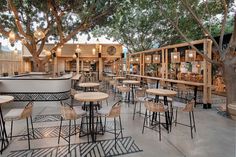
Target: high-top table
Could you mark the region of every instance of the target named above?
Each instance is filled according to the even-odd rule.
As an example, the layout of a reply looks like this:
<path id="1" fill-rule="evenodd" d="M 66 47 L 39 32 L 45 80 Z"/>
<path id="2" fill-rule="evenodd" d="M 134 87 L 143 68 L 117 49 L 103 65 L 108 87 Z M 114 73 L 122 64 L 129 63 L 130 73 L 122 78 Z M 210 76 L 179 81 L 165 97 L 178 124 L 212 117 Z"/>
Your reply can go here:
<path id="1" fill-rule="evenodd" d="M 129 84 L 127 85 L 131 86 L 132 98 L 132 103 L 134 103 L 134 91 L 135 85 L 141 84 L 140 83 L 140 81 L 132 80 L 124 80 L 123 83 L 125 84 Z M 129 96 L 129 102 L 130 100 L 130 94 Z"/>
<path id="2" fill-rule="evenodd" d="M 168 102 L 167 97 L 173 97 L 177 95 L 177 92 L 172 90 L 163 89 L 159 89 L 153 88 L 155 89 L 148 89 L 145 91 L 149 94 L 155 95 L 155 102 L 158 102 L 159 100 L 159 96 L 163 96 L 164 100 L 164 105 L 168 106 Z M 171 113 L 171 118 L 169 115 L 169 110 L 165 113 L 166 123 L 166 129 L 169 130 L 169 126 L 168 126 L 169 124 L 171 128 L 172 123 L 173 113 Z"/>
<path id="3" fill-rule="evenodd" d="M 99 101 L 106 100 L 108 98 L 108 94 L 100 92 L 85 92 L 81 93 L 75 94 L 74 99 L 75 99 L 82 102 L 89 102 L 90 106 L 89 107 L 89 134 L 91 134 L 92 142 L 95 142 L 96 141 L 95 137 L 96 133 L 94 127 L 94 110 L 93 110 L 94 108 L 93 103 Z"/>
<path id="4" fill-rule="evenodd" d="M 95 87 L 97 87 L 101 85 L 98 83 L 91 82 L 87 82 L 85 83 L 80 83 L 79 86 L 83 88 L 84 88 L 84 92 L 88 91 L 87 90 L 87 88 L 90 88 L 90 91 L 93 91 Z"/>
<path id="5" fill-rule="evenodd" d="M 9 143 L 7 136 L 5 125 L 5 122 L 3 118 L 1 106 L 6 103 L 13 101 L 14 97 L 10 96 L 2 95 L 0 97 L 0 135 L 1 145 L 0 152 L 2 155 L 3 149 L 4 151 L 7 147 Z"/>

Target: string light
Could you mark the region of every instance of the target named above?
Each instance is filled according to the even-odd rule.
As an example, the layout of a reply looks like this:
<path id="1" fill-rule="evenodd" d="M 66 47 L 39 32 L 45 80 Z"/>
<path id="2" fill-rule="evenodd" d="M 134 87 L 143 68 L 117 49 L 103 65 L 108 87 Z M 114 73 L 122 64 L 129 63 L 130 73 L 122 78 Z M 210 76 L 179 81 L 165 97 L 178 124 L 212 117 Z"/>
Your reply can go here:
<path id="1" fill-rule="evenodd" d="M 16 39 L 15 40 L 16 37 L 14 32 L 12 31 L 10 31 L 9 36 L 9 41 L 12 45 L 14 43 Z"/>
<path id="2" fill-rule="evenodd" d="M 62 52 L 62 48 L 60 47 L 58 47 L 56 51 L 57 56 L 61 56 Z"/>
<path id="3" fill-rule="evenodd" d="M 34 37 L 38 39 L 39 40 L 45 37 L 45 36 L 44 32 L 40 29 L 37 29 L 34 33 Z"/>
<path id="4" fill-rule="evenodd" d="M 94 47 L 92 50 L 92 54 L 95 55 L 96 53 L 96 49 Z"/>

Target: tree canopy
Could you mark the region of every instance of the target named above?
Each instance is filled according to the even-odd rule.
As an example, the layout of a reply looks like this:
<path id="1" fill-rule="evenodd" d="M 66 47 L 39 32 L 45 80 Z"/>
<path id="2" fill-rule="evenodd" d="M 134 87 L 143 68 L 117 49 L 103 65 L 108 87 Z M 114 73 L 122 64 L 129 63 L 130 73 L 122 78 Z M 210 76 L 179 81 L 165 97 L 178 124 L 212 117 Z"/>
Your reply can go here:
<path id="1" fill-rule="evenodd" d="M 55 41 L 55 46 L 50 51 L 52 52 L 65 43 L 72 39 L 76 39 L 78 33 L 84 32 L 88 32 L 96 26 L 101 24 L 106 23 L 108 17 L 114 13 L 121 3 L 122 4 L 123 0 L 118 0 L 114 1 L 106 0 L 44 0 L 40 1 L 24 0 L 2 0 L 0 3 L 0 33 L 7 38 L 10 34 L 15 35 L 16 40 L 20 40 L 27 48 L 29 50 L 38 66 L 45 64 L 48 60 L 41 61 L 39 56 L 44 48 L 45 43 L 49 41 Z M 39 35 L 45 34 L 41 38 L 37 38 L 37 34 L 35 34 L 36 30 Z"/>
<path id="2" fill-rule="evenodd" d="M 109 18 L 109 23 L 105 26 L 98 28 L 93 32 L 96 35 L 106 34 L 108 38 L 113 38 L 117 41 L 125 45 L 131 52 L 135 52 L 157 47 L 164 45 L 182 42 L 185 41 L 175 28 L 168 20 L 167 17 L 178 24 L 178 26 L 189 39 L 194 40 L 199 39 L 204 37 L 206 35 L 201 31 L 201 28 L 191 15 L 188 10 L 186 10 L 182 3 L 179 1 L 168 0 L 162 1 L 145 0 L 147 1 L 131 1 L 117 12 Z M 220 0 L 209 1 L 193 0 L 189 1 L 193 10 L 201 19 L 203 24 L 209 29 L 213 36 L 216 36 L 220 34 L 221 17 L 223 14 L 223 7 Z M 229 18 L 227 19 L 226 32 L 232 32 L 233 28 L 232 24 L 233 20 L 233 15 L 229 15 Z M 160 6 L 165 12 L 165 17 L 162 11 L 160 11 Z M 232 1 L 228 4 L 230 5 L 234 2 Z"/>

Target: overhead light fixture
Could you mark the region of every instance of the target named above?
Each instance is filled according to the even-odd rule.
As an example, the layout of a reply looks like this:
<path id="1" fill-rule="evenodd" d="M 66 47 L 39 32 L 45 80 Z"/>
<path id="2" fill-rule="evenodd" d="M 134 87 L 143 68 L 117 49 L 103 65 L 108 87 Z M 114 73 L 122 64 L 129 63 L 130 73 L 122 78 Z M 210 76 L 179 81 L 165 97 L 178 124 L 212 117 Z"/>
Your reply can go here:
<path id="1" fill-rule="evenodd" d="M 173 58 L 176 59 L 179 57 L 176 55 L 174 55 Z"/>
<path id="2" fill-rule="evenodd" d="M 62 48 L 60 47 L 58 47 L 56 51 L 57 56 L 61 56 L 62 52 Z"/>
<path id="3" fill-rule="evenodd" d="M 96 53 L 96 49 L 94 47 L 92 50 L 92 54 L 95 55 Z"/>
<path id="4" fill-rule="evenodd" d="M 78 46 L 77 44 L 76 53 L 81 53 L 81 48 L 80 50 L 79 44 Z"/>
<path id="5" fill-rule="evenodd" d="M 72 57 L 75 59 L 76 58 L 78 58 L 78 53 L 74 53 Z"/>
<path id="6" fill-rule="evenodd" d="M 48 50 L 43 50 L 46 56 L 51 56 L 51 52 Z"/>
<path id="7" fill-rule="evenodd" d="M 133 58 L 131 58 L 130 61 L 133 62 Z"/>
<path id="8" fill-rule="evenodd" d="M 190 52 L 189 55 L 190 59 L 191 58 L 193 57 L 193 53 Z"/>
<path id="9" fill-rule="evenodd" d="M 136 57 L 136 61 L 139 61 L 138 57 L 137 59 Z"/>
<path id="10" fill-rule="evenodd" d="M 9 35 L 9 39 L 8 37 L 10 43 L 13 44 L 14 43 L 16 39 L 15 40 L 16 36 L 15 33 L 12 31 L 10 31 Z"/>
<path id="11" fill-rule="evenodd" d="M 45 36 L 44 32 L 40 29 L 37 29 L 34 33 L 34 37 L 39 40 L 45 37 Z"/>

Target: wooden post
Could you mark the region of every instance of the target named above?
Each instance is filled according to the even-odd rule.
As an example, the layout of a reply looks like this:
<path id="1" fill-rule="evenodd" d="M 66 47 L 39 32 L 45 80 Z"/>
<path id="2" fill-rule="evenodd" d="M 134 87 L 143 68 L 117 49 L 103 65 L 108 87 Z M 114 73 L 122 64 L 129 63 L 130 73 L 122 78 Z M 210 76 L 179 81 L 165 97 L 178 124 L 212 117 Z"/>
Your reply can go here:
<path id="1" fill-rule="evenodd" d="M 168 79 L 168 49 L 165 49 L 165 78 Z"/>
<path id="2" fill-rule="evenodd" d="M 126 61 L 126 70 L 127 74 L 130 74 L 130 54 L 127 54 Z"/>
<path id="3" fill-rule="evenodd" d="M 80 61 L 78 56 L 76 59 L 76 71 L 78 75 L 80 71 Z"/>
<path id="4" fill-rule="evenodd" d="M 212 101 L 211 96 L 211 92 L 212 92 L 211 88 L 212 82 L 212 64 L 209 62 L 207 62 L 207 100 L 208 108 L 211 108 Z M 208 39 L 207 42 L 207 54 L 210 59 L 212 58 L 212 41 Z"/>
<path id="5" fill-rule="evenodd" d="M 162 58 L 161 63 L 162 61 L 161 65 L 162 63 L 161 71 L 162 75 L 162 79 L 164 79 L 165 75 L 164 73 L 165 69 L 165 49 L 162 49 L 161 52 Z"/>
<path id="6" fill-rule="evenodd" d="M 144 54 L 142 53 L 140 53 L 140 75 L 144 75 Z"/>
<path id="7" fill-rule="evenodd" d="M 208 96 L 211 96 L 211 91 L 208 91 L 212 89 L 211 88 L 210 86 L 209 88 L 209 83 L 211 87 L 211 66 L 210 63 L 207 62 L 205 58 L 203 61 L 203 85 L 204 83 L 203 90 L 203 108 L 205 108 L 206 109 L 211 107 L 211 104 L 209 104 L 209 99 L 210 99 L 212 98 Z M 208 44 L 208 40 L 206 39 L 204 39 L 203 44 L 203 48 L 204 54 L 211 58 L 211 52 L 208 51 L 211 51 L 211 48 L 208 47 L 212 44 Z"/>
<path id="8" fill-rule="evenodd" d="M 101 57 L 99 57 L 99 80 L 100 82 L 103 78 L 103 61 Z"/>

